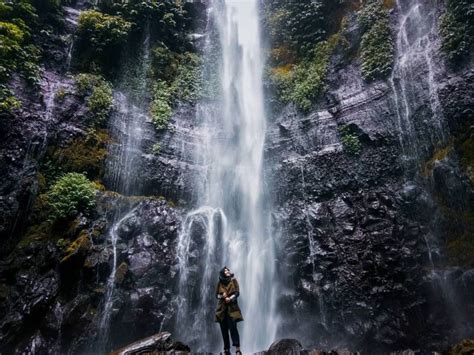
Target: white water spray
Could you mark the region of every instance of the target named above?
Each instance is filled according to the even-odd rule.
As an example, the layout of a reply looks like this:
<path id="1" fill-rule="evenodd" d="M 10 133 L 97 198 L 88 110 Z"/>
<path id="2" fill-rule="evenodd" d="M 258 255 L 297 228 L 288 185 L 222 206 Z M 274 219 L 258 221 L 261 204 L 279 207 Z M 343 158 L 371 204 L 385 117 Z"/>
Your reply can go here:
<path id="1" fill-rule="evenodd" d="M 245 321 L 239 324 L 243 352 L 254 352 L 266 349 L 274 339 L 277 323 L 274 313 L 274 240 L 269 234 L 269 216 L 264 202 L 263 185 L 263 153 L 266 121 L 263 99 L 263 58 L 258 15 L 258 0 L 239 1 L 228 0 L 214 3 L 210 14 L 218 33 L 220 52 L 220 100 L 216 103 L 202 103 L 198 108 L 198 117 L 201 123 L 196 161 L 202 162 L 207 168 L 207 174 L 204 184 L 200 180 L 199 202 L 201 206 L 186 217 L 178 248 L 180 275 L 180 312 L 176 326 L 195 351 L 221 350 L 219 331 L 213 315 L 216 304 L 215 287 L 218 280 L 218 270 L 225 264 L 231 268 L 239 282 L 241 290 L 240 304 Z"/>

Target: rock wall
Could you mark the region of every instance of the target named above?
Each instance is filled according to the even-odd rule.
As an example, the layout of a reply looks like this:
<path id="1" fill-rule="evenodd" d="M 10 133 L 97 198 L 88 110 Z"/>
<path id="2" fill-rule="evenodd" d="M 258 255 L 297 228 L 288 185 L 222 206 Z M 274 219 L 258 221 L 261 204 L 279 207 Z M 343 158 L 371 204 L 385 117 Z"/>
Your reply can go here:
<path id="1" fill-rule="evenodd" d="M 473 113 L 472 108 L 473 74 L 470 63 L 454 71 L 445 65 L 440 55 L 436 27 L 430 29 L 429 36 L 433 41 L 430 62 L 422 53 L 410 54 L 407 77 L 395 77 L 394 81 L 408 80 L 409 119 L 415 131 L 410 136 L 399 123 L 398 87 L 391 85 L 390 80 L 367 83 L 362 80 L 357 59 L 347 61 L 340 48 L 334 58 L 329 76 L 328 90 L 313 112 L 302 116 L 291 105 L 283 109 L 270 124 L 266 154 L 269 195 L 274 201 L 274 233 L 280 244 L 278 274 L 282 277 L 280 303 L 282 314 L 280 336 L 303 339 L 305 346 L 348 347 L 374 353 L 410 348 L 421 349 L 442 349 L 463 337 L 472 336 L 474 323 L 460 311 L 473 308 L 471 279 L 472 270 L 453 269 L 446 252 L 448 222 L 467 232 L 470 222 L 450 219 L 446 214 L 446 204 L 460 213 L 470 214 L 472 210 L 472 183 L 461 163 L 462 158 L 453 141 L 460 135 L 459 127 L 472 133 Z M 348 125 L 361 142 L 360 154 L 353 155 L 344 147 L 340 126 Z M 399 32 L 397 18 L 410 22 L 410 4 L 404 2 L 391 12 L 393 31 Z M 359 35 L 357 22 L 351 17 L 348 29 L 349 48 L 356 47 Z M 426 19 L 438 15 L 442 8 L 420 2 L 418 10 Z M 405 30 L 415 44 L 421 22 Z M 427 86 L 431 70 L 436 74 L 436 88 L 431 92 Z M 437 115 L 443 116 L 445 128 L 440 129 Z M 416 144 L 416 150 L 403 149 L 408 144 Z M 439 107 L 432 105 L 434 98 L 439 99 Z M 439 151 L 447 148 L 450 153 L 440 155 Z M 397 61 L 405 59 L 399 50 Z M 438 66 L 431 68 L 432 61 Z"/>
<path id="2" fill-rule="evenodd" d="M 425 54 L 413 57 L 408 77 L 365 83 L 361 77 L 358 58 L 345 55 L 341 47 L 332 59 L 327 91 L 309 114 L 303 114 L 290 104 L 270 117 L 265 152 L 266 193 L 273 206 L 274 234 L 279 246 L 277 265 L 280 291 L 278 307 L 280 313 L 279 336 L 300 338 L 305 348 L 347 347 L 372 353 L 410 348 L 442 350 L 462 337 L 474 337 L 474 325 L 469 317 L 474 311 L 474 264 L 462 254 L 472 248 L 472 163 L 469 159 L 472 138 L 474 78 L 471 62 L 453 69 L 445 65 L 434 30 L 429 34 L 437 55 L 432 58 L 435 70 L 428 68 Z M 140 178 L 142 197 L 124 196 L 102 189 L 97 194 L 97 208 L 92 216 L 80 215 L 67 225 L 59 225 L 47 239 L 29 233 L 39 190 L 38 172 L 49 149 L 64 148 L 87 135 L 87 108 L 83 99 L 74 93 L 72 78 L 52 69 L 67 53 L 67 48 L 51 48 L 52 61 L 46 68 L 39 91 L 30 90 L 19 77 L 10 83 L 24 107 L 8 120 L 0 120 L 0 212 L 0 231 L 2 259 L 0 266 L 0 350 L 5 353 L 86 353 L 96 350 L 100 320 L 112 259 L 109 231 L 118 218 L 130 213 L 119 226 L 115 300 L 107 348 L 114 348 L 162 330 L 175 330 L 177 268 L 176 245 L 183 215 L 196 202 L 195 176 L 204 173 L 192 152 L 199 138 L 193 105 L 180 105 L 173 114 L 169 130 L 156 132 L 149 121 L 146 125 L 143 146 L 136 173 Z M 408 135 L 400 123 L 400 80 L 410 81 L 410 115 L 405 118 L 413 123 L 414 135 Z M 339 128 L 346 124 L 361 143 L 361 154 L 351 155 L 344 146 Z M 350 49 L 356 52 L 361 32 L 352 13 L 347 34 Z M 391 11 L 393 33 L 400 33 L 399 22 L 408 4 Z M 432 8 L 423 2 L 420 12 L 430 18 L 442 11 L 441 3 Z M 61 103 L 54 100 L 59 86 L 67 92 Z M 150 147 L 159 140 L 160 155 L 150 154 Z M 435 95 L 425 80 L 433 72 Z M 406 140 L 417 145 L 417 151 L 406 150 Z"/>

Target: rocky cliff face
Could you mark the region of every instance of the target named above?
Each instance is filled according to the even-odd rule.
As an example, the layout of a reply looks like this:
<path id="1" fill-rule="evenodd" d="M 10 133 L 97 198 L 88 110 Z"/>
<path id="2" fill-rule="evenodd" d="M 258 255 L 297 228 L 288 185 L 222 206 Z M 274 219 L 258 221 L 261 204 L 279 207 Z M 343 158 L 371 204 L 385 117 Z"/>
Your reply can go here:
<path id="1" fill-rule="evenodd" d="M 443 349 L 463 337 L 473 336 L 474 265 L 468 253 L 472 251 L 472 140 L 474 77 L 472 61 L 451 69 L 439 50 L 438 19 L 444 5 L 402 1 L 390 13 L 391 28 L 397 39 L 395 68 L 390 79 L 367 83 L 362 79 L 359 60 L 340 47 L 332 59 L 325 93 L 308 114 L 302 114 L 292 103 L 277 111 L 268 124 L 265 154 L 267 194 L 273 203 L 274 237 L 278 239 L 280 336 L 300 339 L 306 348 L 343 346 L 374 353 L 408 348 Z M 147 122 L 135 173 L 140 179 L 140 197 L 123 196 L 108 190 L 108 181 L 97 193 L 97 206 L 92 215 L 82 214 L 48 232 L 48 237 L 30 228 L 38 224 L 38 197 L 42 182 L 38 173 L 45 171 L 46 158 L 87 136 L 89 112 L 85 100 L 75 93 L 73 78 L 51 68 L 67 57 L 67 46 L 52 46 L 40 87 L 32 91 L 18 76 L 10 83 L 16 95 L 22 99 L 24 107 L 6 120 L 0 120 L 0 212 L 1 261 L 0 268 L 0 349 L 6 353 L 88 353 L 97 347 L 106 292 L 114 255 L 110 241 L 111 226 L 117 226 L 118 234 L 110 338 L 106 348 L 112 348 L 175 326 L 177 274 L 176 247 L 183 216 L 196 199 L 193 181 L 204 172 L 192 153 L 197 138 L 194 105 L 177 105 L 170 122 L 171 129 L 158 132 Z M 356 51 L 362 33 L 352 13 L 346 33 L 350 49 Z M 344 125 L 358 145 L 358 154 L 352 154 L 344 139 Z M 155 142 L 160 141 L 160 154 L 149 153 Z M 57 96 L 58 88 L 66 92 L 59 102 Z M 98 159 L 101 170 L 105 166 L 105 158 Z"/>
<path id="2" fill-rule="evenodd" d="M 283 314 L 281 333 L 305 340 L 307 344 L 347 345 L 370 352 L 379 352 L 403 348 L 441 349 L 461 337 L 472 334 L 473 324 L 459 309 L 472 309 L 472 270 L 462 270 L 448 260 L 446 247 L 450 242 L 443 224 L 448 223 L 454 228 L 469 230 L 468 224 L 458 219 L 448 221 L 447 204 L 460 213 L 472 213 L 472 184 L 461 162 L 461 153 L 452 145 L 463 129 L 471 133 L 472 113 L 473 72 L 470 65 L 455 71 L 446 67 L 439 54 L 439 39 L 436 35 L 437 17 L 442 8 L 420 2 L 402 3 L 391 12 L 394 29 L 407 38 L 409 49 L 397 47 L 397 58 L 396 69 L 390 80 L 368 84 L 362 80 L 357 61 L 345 62 L 336 55 L 330 72 L 328 90 L 315 111 L 303 116 L 289 105 L 273 121 L 269 130 L 267 149 L 270 194 L 274 199 L 275 235 L 280 241 L 279 275 L 285 275 L 280 303 Z M 347 124 L 359 139 L 361 146 L 360 154 L 352 156 L 343 143 L 340 127 Z M 348 38 L 356 42 L 358 27 L 350 21 Z M 425 20 L 412 24 L 416 11 Z M 404 94 L 407 98 L 403 108 L 400 102 Z M 419 26 L 431 26 L 420 33 Z"/>

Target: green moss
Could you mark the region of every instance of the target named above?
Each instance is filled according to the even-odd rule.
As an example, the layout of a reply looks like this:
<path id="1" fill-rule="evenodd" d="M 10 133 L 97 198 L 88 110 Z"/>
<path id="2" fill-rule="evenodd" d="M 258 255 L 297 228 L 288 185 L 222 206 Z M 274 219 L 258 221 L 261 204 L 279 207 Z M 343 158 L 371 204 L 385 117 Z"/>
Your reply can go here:
<path id="1" fill-rule="evenodd" d="M 298 64 L 293 66 L 285 66 L 272 70 L 271 74 L 271 78 L 278 88 L 280 99 L 284 102 L 294 102 L 301 111 L 308 111 L 311 107 L 314 101 L 323 91 L 325 87 L 325 81 L 328 70 L 331 57 L 340 40 L 341 36 L 338 34 L 332 36 L 326 41 L 320 42 L 314 47 L 313 56 L 310 60 L 305 60 Z"/>
<path id="2" fill-rule="evenodd" d="M 73 257 L 79 254 L 83 254 L 87 253 L 90 249 L 92 245 L 89 235 L 87 231 L 83 231 L 79 234 L 78 238 L 68 245 L 64 252 L 65 256 L 61 259 L 61 263 L 67 262 L 69 260 Z"/>
<path id="3" fill-rule="evenodd" d="M 346 125 L 344 125 L 338 128 L 343 146 L 345 151 L 349 154 L 352 155 L 359 155 L 361 151 L 362 147 L 361 143 L 359 139 L 358 135 L 351 130 L 350 126 Z"/>
<path id="4" fill-rule="evenodd" d="M 96 126 L 103 126 L 109 117 L 113 107 L 113 92 L 111 84 L 99 75 L 81 73 L 75 76 L 76 90 L 77 94 L 84 97 L 91 115 L 92 124 Z"/>
<path id="5" fill-rule="evenodd" d="M 174 101 L 194 103 L 200 98 L 200 94 L 202 90 L 202 67 L 202 59 L 197 55 L 191 52 L 187 52 L 179 56 L 179 64 L 176 71 L 176 75 L 170 86 Z"/>
<path id="6" fill-rule="evenodd" d="M 75 54 L 78 65 L 81 69 L 93 70 L 100 68 L 104 69 L 110 61 L 112 63 L 119 53 L 120 46 L 125 43 L 127 39 L 132 26 L 132 23 L 123 19 L 122 17 L 109 15 L 95 10 L 82 11 L 78 19 L 77 36 L 77 41 Z"/>
<path id="7" fill-rule="evenodd" d="M 56 164 L 60 166 L 63 172 L 74 172 L 85 173 L 90 179 L 100 179 L 103 175 L 104 162 L 108 152 L 107 146 L 110 142 L 110 138 L 107 130 L 103 129 L 89 132 L 86 138 L 79 138 L 72 141 L 71 144 L 64 148 L 55 150 L 51 157 Z"/>
<path id="8" fill-rule="evenodd" d="M 115 278 L 114 282 L 118 284 L 119 284 L 123 283 L 129 268 L 127 263 L 126 262 L 122 262 L 117 268 L 116 271 Z"/>
<path id="9" fill-rule="evenodd" d="M 471 134 L 467 139 L 460 143 L 459 149 L 461 166 L 464 170 L 468 176 L 470 180 L 472 186 L 474 186 L 474 135 Z"/>
<path id="10" fill-rule="evenodd" d="M 423 166 L 422 172 L 422 176 L 426 177 L 430 177 L 431 176 L 436 162 L 445 159 L 452 151 L 454 147 L 452 143 L 451 143 L 446 146 L 442 148 L 435 150 L 431 158 L 427 161 L 425 163 Z"/>
<path id="11" fill-rule="evenodd" d="M 375 0 L 367 3 L 358 14 L 358 20 L 362 28 L 365 32 L 362 37 L 360 48 L 361 70 L 363 78 L 368 81 L 385 77 L 392 71 L 394 60 L 394 49 L 393 40 L 389 23 L 388 12 L 384 7 L 384 3 L 379 0 Z"/>
<path id="12" fill-rule="evenodd" d="M 89 213 L 95 205 L 95 187 L 93 183 L 87 179 L 85 175 L 77 173 L 68 173 L 57 180 L 56 182 L 47 193 L 48 202 L 51 208 L 51 213 L 50 220 L 55 220 L 73 216 L 80 212 Z"/>
<path id="13" fill-rule="evenodd" d="M 455 346 L 449 351 L 449 355 L 470 355 L 474 353 L 474 340 L 473 340 L 466 339 L 461 342 Z"/>
<path id="14" fill-rule="evenodd" d="M 161 145 L 158 143 L 154 143 L 151 149 L 151 150 L 154 155 L 159 155 L 161 150 Z"/>
<path id="15" fill-rule="evenodd" d="M 470 57 L 474 49 L 474 11 L 472 5 L 472 1 L 466 0 L 447 0 L 446 8 L 446 12 L 442 15 L 439 28 L 440 34 L 442 38 L 442 49 L 446 54 L 449 60 L 454 63 L 466 60 Z"/>
<path id="16" fill-rule="evenodd" d="M 65 98 L 68 93 L 65 88 L 61 87 L 56 91 L 54 99 L 57 102 L 62 102 Z"/>
<path id="17" fill-rule="evenodd" d="M 21 248 L 27 247 L 33 242 L 38 241 L 42 241 L 51 239 L 53 235 L 53 226 L 51 222 L 47 221 L 40 222 L 41 223 L 30 226 L 25 234 L 16 247 Z"/>
<path id="18" fill-rule="evenodd" d="M 167 84 L 163 81 L 159 81 L 154 85 L 153 96 L 152 101 L 150 107 L 150 111 L 152 119 L 154 125 L 157 130 L 161 130 L 167 128 L 168 124 L 170 118 L 172 113 L 171 100 L 171 90 Z"/>
<path id="19" fill-rule="evenodd" d="M 2 2 L 0 5 L 0 113 L 10 113 L 14 110 L 20 107 L 21 103 L 14 95 L 7 86 L 13 72 L 20 73 L 30 84 L 37 84 L 39 81 L 39 68 L 37 63 L 39 59 L 39 49 L 32 44 L 32 38 L 31 33 L 36 23 L 37 17 L 36 10 L 27 0 L 21 0 L 9 3 Z"/>

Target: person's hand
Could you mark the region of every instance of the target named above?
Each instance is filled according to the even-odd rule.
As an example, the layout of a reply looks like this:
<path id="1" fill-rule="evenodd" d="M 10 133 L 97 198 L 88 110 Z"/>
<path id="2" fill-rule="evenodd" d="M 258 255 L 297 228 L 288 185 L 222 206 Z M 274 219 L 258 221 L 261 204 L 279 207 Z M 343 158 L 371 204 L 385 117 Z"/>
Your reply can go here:
<path id="1" fill-rule="evenodd" d="M 227 298 L 227 295 L 225 291 L 222 295 L 223 298 Z"/>
<path id="2" fill-rule="evenodd" d="M 225 300 L 226 303 L 229 303 L 231 301 L 230 297 L 226 297 Z"/>

